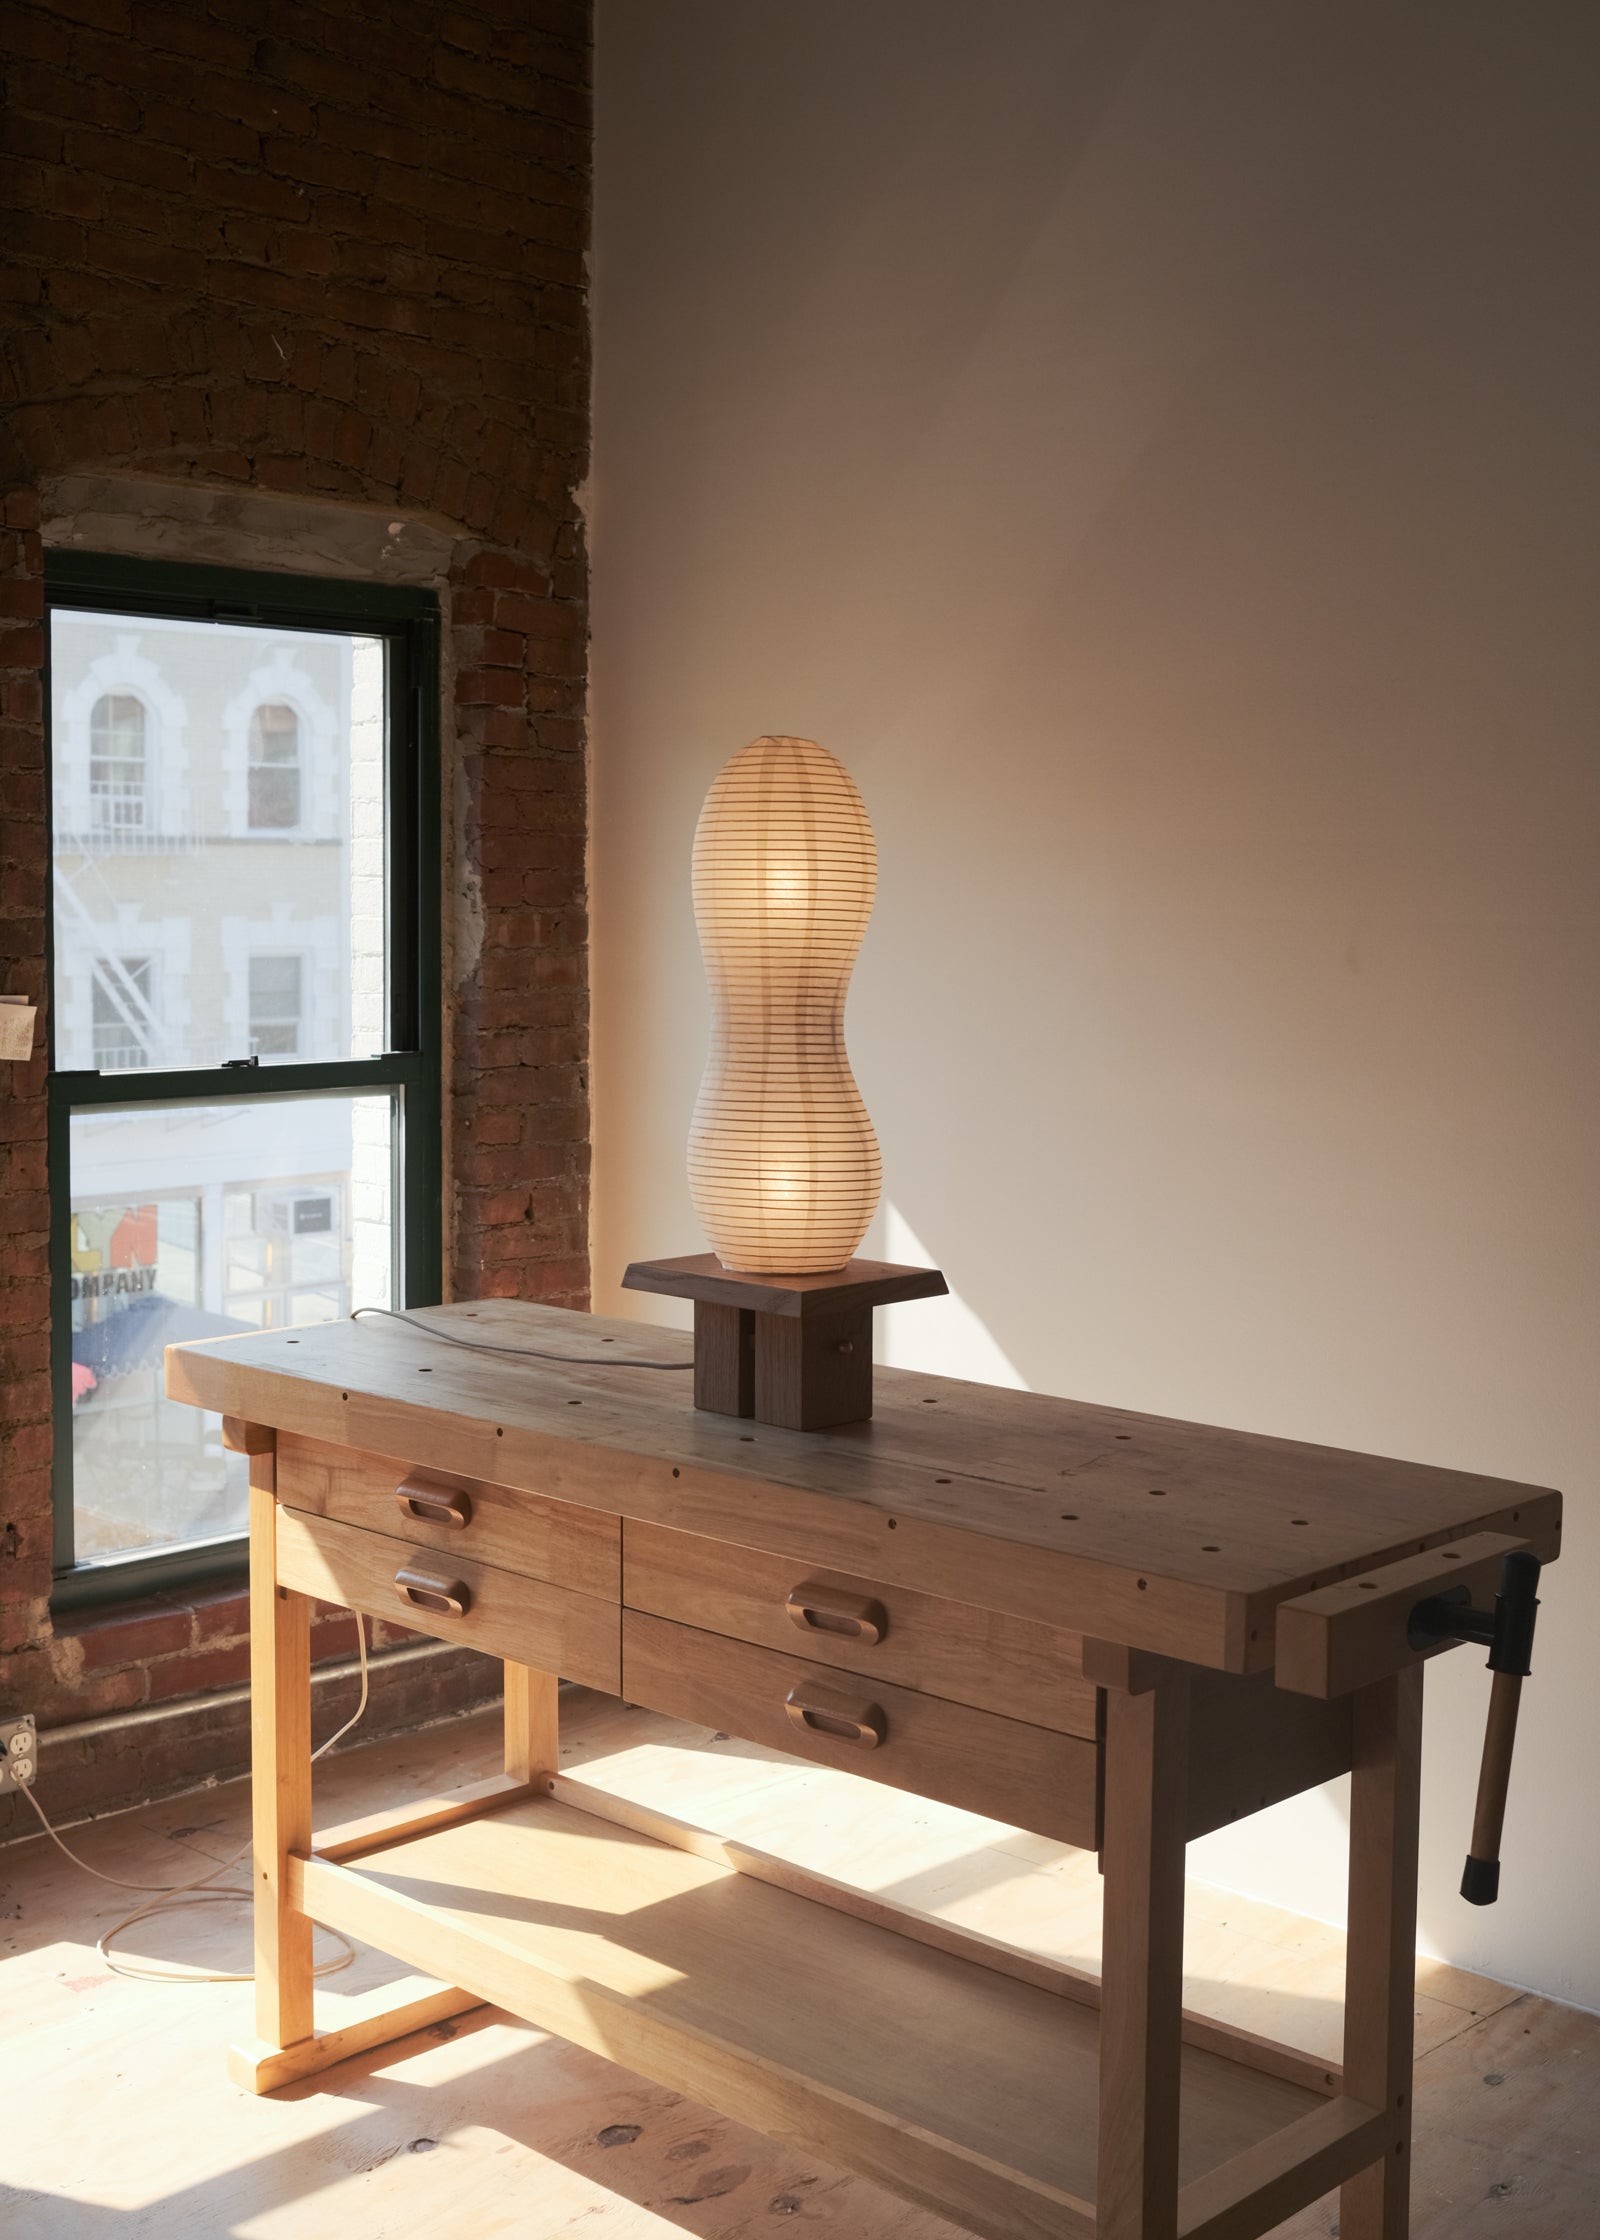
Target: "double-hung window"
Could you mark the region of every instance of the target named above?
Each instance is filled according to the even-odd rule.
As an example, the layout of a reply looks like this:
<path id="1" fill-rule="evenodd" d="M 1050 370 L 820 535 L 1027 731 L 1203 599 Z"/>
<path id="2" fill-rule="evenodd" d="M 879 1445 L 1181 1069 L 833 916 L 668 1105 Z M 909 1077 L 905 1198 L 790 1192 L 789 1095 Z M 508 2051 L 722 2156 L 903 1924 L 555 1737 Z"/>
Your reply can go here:
<path id="1" fill-rule="evenodd" d="M 441 1281 L 436 600 L 419 591 L 61 554 L 48 562 L 52 808 L 51 1185 L 58 1601 L 131 1594 L 231 1569 L 241 1561 L 248 1500 L 244 1460 L 223 1450 L 219 1419 L 165 1401 L 162 1350 L 171 1342 L 259 1329 L 308 1327 L 353 1311 L 436 1301 Z"/>

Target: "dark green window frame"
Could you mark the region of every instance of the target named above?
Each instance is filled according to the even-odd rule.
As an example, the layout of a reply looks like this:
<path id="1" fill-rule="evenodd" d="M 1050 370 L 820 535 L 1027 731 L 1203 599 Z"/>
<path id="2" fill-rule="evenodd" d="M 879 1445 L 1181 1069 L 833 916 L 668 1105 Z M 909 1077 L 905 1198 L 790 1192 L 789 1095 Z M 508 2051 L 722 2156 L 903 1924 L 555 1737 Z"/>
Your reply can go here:
<path id="1" fill-rule="evenodd" d="M 244 1534 L 77 1567 L 73 1544 L 69 1121 L 75 1109 L 219 1099 L 232 1103 L 318 1092 L 393 1089 L 399 1116 L 399 1288 L 405 1306 L 435 1304 L 442 1295 L 440 811 L 439 750 L 439 609 L 436 595 L 421 589 L 136 560 L 114 555 L 53 552 L 46 555 L 46 607 L 381 637 L 387 646 L 389 1048 L 381 1057 L 265 1067 L 79 1072 L 56 1071 L 52 1004 L 48 1089 L 55 1546 L 54 1610 L 67 1610 L 245 1575 Z"/>

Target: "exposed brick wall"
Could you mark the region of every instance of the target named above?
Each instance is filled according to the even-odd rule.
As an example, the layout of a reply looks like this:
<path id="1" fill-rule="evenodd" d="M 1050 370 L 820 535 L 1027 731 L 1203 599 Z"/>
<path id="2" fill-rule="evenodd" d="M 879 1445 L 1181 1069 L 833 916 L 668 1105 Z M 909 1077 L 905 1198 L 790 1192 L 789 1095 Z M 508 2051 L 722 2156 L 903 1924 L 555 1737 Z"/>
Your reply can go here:
<path id="1" fill-rule="evenodd" d="M 457 1203 L 454 1257 L 456 1291 L 588 1303 L 587 921 L 584 907 L 586 779 L 581 711 L 586 665 L 582 557 L 576 525 L 568 525 L 548 576 L 541 563 L 485 550 L 468 559 L 453 590 L 458 668 L 455 691 L 464 783 L 458 842 L 477 879 L 484 930 L 478 973 L 461 987 L 451 1088 Z"/>
<path id="2" fill-rule="evenodd" d="M 84 1613 L 59 1621 L 54 1636 L 54 1675 L 44 1691 L 27 1704 L 45 1727 L 137 1709 L 243 1683 L 249 1676 L 248 1598 L 242 1588 L 157 1595 L 101 1613 Z M 318 1603 L 312 1619 L 313 1663 L 356 1656 L 356 1618 L 345 1610 Z M 375 1655 L 421 1639 L 411 1628 L 375 1619 L 368 1622 L 368 1648 Z"/>
<path id="3" fill-rule="evenodd" d="M 0 15 L 5 82 L 0 380 L 0 988 L 43 998 L 47 886 L 38 491 L 51 477 L 120 473 L 389 510 L 447 531 L 456 553 L 443 594 L 455 708 L 444 739 L 456 854 L 446 869 L 446 910 L 456 929 L 447 1065 L 449 1271 L 454 1291 L 588 1301 L 584 793 L 585 557 L 575 493 L 585 471 L 588 423 L 589 8 L 586 0 L 343 0 L 324 9 L 295 0 L 8 0 Z M 89 1633 L 51 1635 L 44 1072 L 40 1060 L 0 1071 L 0 1700 L 71 1721 L 120 1689 L 214 1688 L 235 1651 L 201 1646 L 94 1667 L 76 1661 Z"/>
<path id="4" fill-rule="evenodd" d="M 163 1596 L 60 1627 L 53 1642 L 56 1677 L 43 1696 L 29 1701 L 43 1729 L 38 1794 L 54 1820 L 110 1810 L 242 1772 L 249 1760 L 249 1703 L 238 1691 L 248 1677 L 248 1599 L 240 1592 Z M 502 1686 L 499 1665 L 470 1651 L 431 1647 L 423 1658 L 391 1654 L 420 1640 L 403 1626 L 369 1622 L 370 1695 L 359 1738 L 400 1731 L 495 1700 Z M 359 1698 L 354 1617 L 319 1604 L 312 1625 L 314 1740 L 327 1739 L 352 1715 Z M 23 1798 L 0 1798 L 0 1837 L 35 1833 L 38 1822 Z"/>
<path id="5" fill-rule="evenodd" d="M 0 1490 L 0 1702 L 6 1701 L 11 1663 L 36 1645 L 45 1626 L 53 1544 L 48 1239 L 46 1072 L 41 1032 L 38 1053 L 29 1063 L 0 1063 Z M 0 581 L 0 969 L 2 989 L 45 1003 L 48 873 L 48 793 L 42 722 L 43 586 L 37 497 L 33 489 L 14 487 L 5 495 Z"/>

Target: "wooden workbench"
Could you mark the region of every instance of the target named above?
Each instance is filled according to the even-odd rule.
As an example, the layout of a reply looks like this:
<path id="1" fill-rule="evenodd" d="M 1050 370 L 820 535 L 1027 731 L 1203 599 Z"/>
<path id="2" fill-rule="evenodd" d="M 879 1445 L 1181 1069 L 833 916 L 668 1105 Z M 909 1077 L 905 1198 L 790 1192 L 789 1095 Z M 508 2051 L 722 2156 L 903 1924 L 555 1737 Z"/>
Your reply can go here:
<path id="1" fill-rule="evenodd" d="M 228 1441 L 250 1455 L 259 2042 L 234 2052 L 240 2081 L 264 2091 L 485 2000 L 875 2178 L 994 2240 L 1249 2240 L 1340 2183 L 1344 2240 L 1406 2240 L 1422 1660 L 1404 1638 L 1411 1605 L 1450 1584 L 1484 1591 L 1507 1548 L 1559 1553 L 1560 1497 L 1548 1490 L 896 1371 L 880 1371 L 874 1420 L 821 1434 L 787 1431 L 693 1410 L 688 1378 L 619 1364 L 688 1359 L 679 1334 L 506 1302 L 428 1311 L 429 1333 L 378 1319 L 171 1348 L 169 1391 L 225 1415 Z M 1102 1979 L 1030 1957 L 606 1794 L 558 1772 L 556 1675 L 1100 1852 L 1106 1888 Z M 1346 2041 L 1343 2071 L 1181 2009 L 1184 1842 L 1343 1771 L 1353 1772 Z M 393 1618 L 506 1660 L 506 1778 L 387 1822 L 312 1833 L 309 1752 L 309 1613 L 317 1597 Z M 314 2032 L 311 1923 L 357 1935 L 425 1972 L 334 2033 Z M 448 1337 L 567 1356 L 562 1362 L 460 1351 Z"/>

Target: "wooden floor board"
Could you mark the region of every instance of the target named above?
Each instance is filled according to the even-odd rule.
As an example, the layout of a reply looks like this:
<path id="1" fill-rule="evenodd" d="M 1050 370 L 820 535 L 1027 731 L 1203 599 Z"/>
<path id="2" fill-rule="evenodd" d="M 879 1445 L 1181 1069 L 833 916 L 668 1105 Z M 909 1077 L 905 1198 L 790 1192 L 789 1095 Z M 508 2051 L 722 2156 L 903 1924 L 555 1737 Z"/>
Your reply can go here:
<path id="1" fill-rule="evenodd" d="M 7 2112 L 0 2224 L 7 2240 L 385 2240 L 447 2229 L 459 2239 L 764 2240 L 789 2222 L 822 2240 L 956 2240 L 954 2227 L 579 2050 L 494 2014 L 466 2017 L 264 2100 L 227 2082 L 225 2046 L 249 2031 L 249 1986 L 135 1984 L 110 1975 L 94 1953 L 95 1936 L 139 1901 L 75 1873 L 41 1840 L 0 1848 L 0 2104 Z M 564 1768 L 978 1929 L 1084 1965 L 1099 1960 L 1099 1885 L 1095 1859 L 877 1788 L 866 1811 L 850 1778 L 588 1697 L 565 1711 Z M 1585 2240 L 1600 2232 L 1600 2019 L 1425 1961 L 1420 1964 L 1414 2240 Z M 1343 1940 L 1336 1930 L 1199 1885 L 1190 1885 L 1186 1997 L 1191 2005 L 1319 2053 L 1337 2051 Z M 317 1768 L 317 1819 L 325 1824 L 466 1785 L 498 1770 L 500 1725 L 492 1713 L 340 1753 Z M 229 1854 L 249 1824 L 243 1783 L 211 1789 L 72 1831 L 68 1838 L 95 1866 L 147 1880 L 184 1880 Z M 128 1952 L 187 1966 L 247 1966 L 247 1908 L 241 1903 L 155 1917 L 126 1938 Z M 330 2024 L 344 1995 L 406 1971 L 368 1952 L 318 1994 Z M 1333 2195 L 1281 2226 L 1275 2240 L 1332 2240 L 1338 2208 Z"/>

